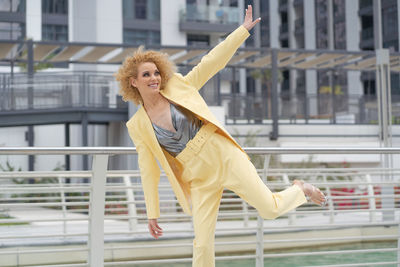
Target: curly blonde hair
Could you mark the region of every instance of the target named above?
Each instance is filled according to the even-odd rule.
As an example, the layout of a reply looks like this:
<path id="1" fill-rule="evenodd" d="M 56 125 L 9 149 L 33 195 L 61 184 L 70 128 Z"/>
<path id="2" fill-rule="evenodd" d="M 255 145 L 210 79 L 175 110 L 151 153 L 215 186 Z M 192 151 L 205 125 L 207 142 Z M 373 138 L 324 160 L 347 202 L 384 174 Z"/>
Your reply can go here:
<path id="1" fill-rule="evenodd" d="M 164 89 L 166 84 L 176 70 L 175 64 L 168 58 L 168 54 L 150 50 L 146 51 L 144 49 L 141 45 L 133 54 L 125 59 L 122 65 L 119 69 L 114 75 L 119 83 L 120 90 L 119 93 L 122 97 L 125 102 L 130 101 L 134 102 L 136 105 L 143 104 L 143 100 L 137 88 L 131 85 L 131 78 L 137 78 L 138 72 L 138 66 L 142 63 L 146 62 L 150 62 L 154 63 L 157 67 L 160 73 L 161 79 L 161 83 L 160 90 Z"/>

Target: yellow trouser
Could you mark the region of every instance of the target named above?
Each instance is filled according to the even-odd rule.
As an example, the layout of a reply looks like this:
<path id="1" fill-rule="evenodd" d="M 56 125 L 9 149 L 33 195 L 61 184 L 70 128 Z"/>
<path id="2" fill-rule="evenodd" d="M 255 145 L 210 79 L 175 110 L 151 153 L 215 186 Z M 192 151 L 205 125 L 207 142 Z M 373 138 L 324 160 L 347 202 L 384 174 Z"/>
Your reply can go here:
<path id="1" fill-rule="evenodd" d="M 176 158 L 183 166 L 182 179 L 190 183 L 193 219 L 195 237 L 193 245 L 193 266 L 200 267 L 210 267 L 215 266 L 214 251 L 214 234 L 218 211 L 223 189 L 226 188 L 236 193 L 250 205 L 257 209 L 260 215 L 266 219 L 273 219 L 297 207 L 307 201 L 303 192 L 296 184 L 278 193 L 272 193 L 259 177 L 256 169 L 241 150 L 225 137 L 216 132 L 216 127 L 210 123 L 203 126 L 193 139 L 189 141 L 186 147 Z"/>

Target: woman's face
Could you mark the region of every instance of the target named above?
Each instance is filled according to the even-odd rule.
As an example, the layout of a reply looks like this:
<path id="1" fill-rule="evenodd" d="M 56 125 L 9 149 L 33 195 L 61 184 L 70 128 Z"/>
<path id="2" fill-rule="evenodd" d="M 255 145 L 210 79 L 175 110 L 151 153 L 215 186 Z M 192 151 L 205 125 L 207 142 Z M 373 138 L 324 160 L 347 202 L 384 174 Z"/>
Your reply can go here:
<path id="1" fill-rule="evenodd" d="M 152 62 L 142 62 L 138 67 L 137 78 L 132 78 L 131 83 L 134 87 L 138 88 L 139 92 L 142 96 L 142 98 L 144 94 L 158 93 L 160 92 L 161 82 L 161 76 L 159 71 L 156 65 Z"/>

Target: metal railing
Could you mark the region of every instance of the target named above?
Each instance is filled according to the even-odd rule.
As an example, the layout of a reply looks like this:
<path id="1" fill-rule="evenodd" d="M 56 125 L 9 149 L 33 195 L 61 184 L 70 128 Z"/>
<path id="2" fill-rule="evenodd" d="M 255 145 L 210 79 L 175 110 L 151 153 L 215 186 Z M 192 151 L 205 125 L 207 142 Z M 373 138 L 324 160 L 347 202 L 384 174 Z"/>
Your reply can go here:
<path id="1" fill-rule="evenodd" d="M 17 73 L 12 76 L 9 74 L 4 74 L 0 76 L 0 111 L 10 111 L 32 109 L 77 108 L 75 107 L 96 108 L 127 108 L 127 104 L 123 102 L 118 94 L 118 85 L 111 73 L 93 72 L 52 72 L 36 73 L 31 81 L 25 73 Z"/>
<path id="2" fill-rule="evenodd" d="M 376 97 L 353 95 L 343 95 L 321 94 L 319 95 L 296 95 L 296 97 L 289 98 L 283 95 L 279 99 L 279 120 L 297 124 L 311 123 L 340 124 L 378 124 L 378 107 Z M 272 103 L 267 96 L 255 95 L 232 94 L 228 95 L 221 95 L 221 103 L 226 109 L 226 120 L 228 124 L 235 123 L 245 123 L 254 124 L 271 122 L 272 118 Z M 392 95 L 392 116 L 393 120 L 392 124 L 400 124 L 400 95 Z"/>
<path id="3" fill-rule="evenodd" d="M 1 147 L 0 155 L 37 154 L 87 154 L 93 156 L 92 171 L 14 172 L 0 172 L 0 214 L 7 215 L 0 219 L 0 266 L 21 266 L 29 263 L 33 266 L 135 266 L 143 264 L 190 263 L 193 230 L 190 217 L 182 212 L 164 175 L 160 184 L 161 225 L 165 226 L 164 237 L 157 242 L 152 241 L 147 231 L 145 209 L 139 171 L 107 171 L 107 163 L 109 155 L 137 153 L 134 148 L 77 147 L 73 148 L 21 148 Z M 277 258 L 282 260 L 287 258 L 318 257 L 335 254 L 339 258 L 350 253 L 354 255 L 373 253 L 385 255 L 384 259 L 371 260 L 361 258 L 359 262 L 346 262 L 339 266 L 363 266 L 368 265 L 393 266 L 400 263 L 400 211 L 400 169 L 365 168 L 295 169 L 268 169 L 269 154 L 400 154 L 400 148 L 246 148 L 249 154 L 266 155 L 264 167 L 257 171 L 272 191 L 279 191 L 290 185 L 293 179 L 304 179 L 321 188 L 328 197 L 327 207 L 306 204 L 276 220 L 269 221 L 261 219 L 255 210 L 230 191 L 224 192 L 216 229 L 216 261 L 256 261 L 256 266 L 264 266 L 263 262 Z M 369 242 L 387 240 L 393 242 L 387 247 L 340 249 L 332 250 L 328 248 L 316 251 L 315 246 L 330 245 L 340 243 Z M 295 247 L 303 249 L 299 251 L 286 250 Z M 300 260 L 296 266 L 308 265 Z M 304 251 L 304 247 L 310 247 L 310 251 Z M 331 266 L 329 261 L 324 266 Z"/>
<path id="4" fill-rule="evenodd" d="M 29 80 L 26 74 L 20 73 L 12 75 L 6 74 L 0 74 L 0 111 L 23 111 L 35 109 L 101 108 L 120 109 L 127 109 L 127 105 L 118 94 L 118 85 L 111 73 L 107 72 L 44 72 L 35 74 L 33 80 Z M 378 107 L 376 97 L 367 96 L 322 94 L 316 95 L 298 95 L 290 97 L 282 94 L 278 99 L 279 103 L 279 120 L 291 123 L 309 123 L 374 124 L 378 124 Z M 270 96 L 246 94 L 218 94 L 215 87 L 210 90 L 202 90 L 203 97 L 210 105 L 221 105 L 226 108 L 226 124 L 237 123 L 270 123 L 272 119 L 272 101 Z M 392 95 L 392 112 L 393 124 L 400 124 L 400 95 Z"/>
<path id="5" fill-rule="evenodd" d="M 222 24 L 236 24 L 240 21 L 239 16 L 239 11 L 237 7 L 233 7 L 212 5 L 208 5 L 188 4 L 185 8 L 180 10 L 180 20 L 186 22 L 186 21 L 197 22 L 202 22 Z"/>

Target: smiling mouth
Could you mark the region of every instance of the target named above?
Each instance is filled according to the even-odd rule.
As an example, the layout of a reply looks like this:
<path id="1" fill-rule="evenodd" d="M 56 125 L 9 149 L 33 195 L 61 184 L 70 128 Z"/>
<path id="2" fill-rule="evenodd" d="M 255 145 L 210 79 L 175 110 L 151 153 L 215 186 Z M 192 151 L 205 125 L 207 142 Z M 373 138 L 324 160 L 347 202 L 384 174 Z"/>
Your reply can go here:
<path id="1" fill-rule="evenodd" d="M 156 84 L 150 84 L 149 87 L 153 88 L 157 88 L 159 84 L 158 83 Z"/>

